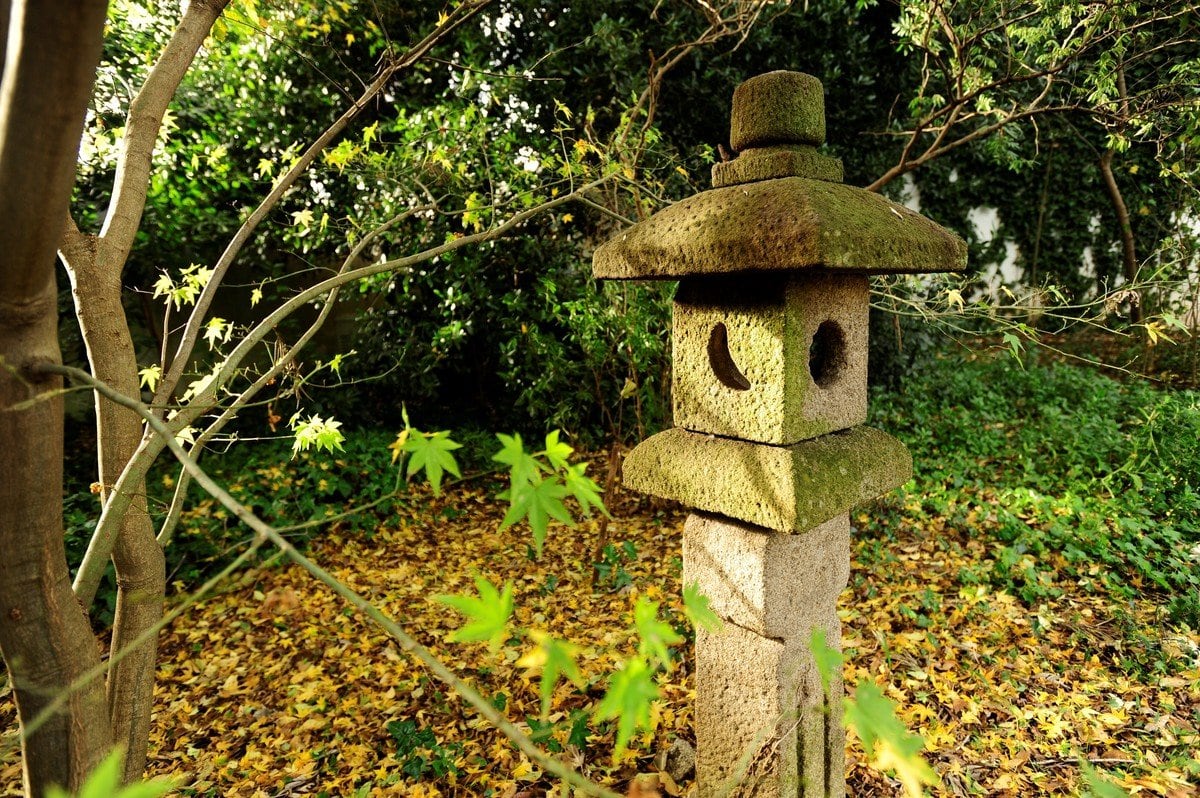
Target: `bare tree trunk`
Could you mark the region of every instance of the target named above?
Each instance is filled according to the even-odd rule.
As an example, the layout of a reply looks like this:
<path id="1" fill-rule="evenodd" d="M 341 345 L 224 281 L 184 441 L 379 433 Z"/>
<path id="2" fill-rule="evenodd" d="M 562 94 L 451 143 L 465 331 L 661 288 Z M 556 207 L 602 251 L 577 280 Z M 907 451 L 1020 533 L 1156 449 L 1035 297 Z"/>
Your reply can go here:
<path id="1" fill-rule="evenodd" d="M 0 648 L 10 675 L 23 731 L 42 708 L 100 660 L 87 618 L 71 592 L 64 551 L 61 518 L 63 441 L 61 380 L 33 374 L 39 364 L 59 362 L 54 255 L 67 209 L 85 110 L 101 49 L 106 3 L 95 0 L 4 2 L 8 32 L 0 104 L 0 322 L 0 524 Z M 59 783 L 74 791 L 110 748 L 111 738 L 102 684 L 83 685 L 47 722 L 23 740 L 25 792 L 40 797 L 51 783 Z"/>
<path id="2" fill-rule="evenodd" d="M 138 363 L 122 299 L 122 274 L 142 217 L 152 165 L 153 150 L 165 111 L 210 29 L 230 0 L 195 0 L 190 3 L 174 33 L 130 106 L 119 158 L 113 193 L 100 235 L 83 235 L 68 217 L 59 252 L 71 280 L 75 308 L 93 376 L 127 397 L 139 395 Z M 122 517 L 112 554 L 118 587 L 111 643 L 112 650 L 124 650 L 162 618 L 165 589 L 165 559 L 147 510 L 144 481 L 129 485 L 130 503 Z M 108 708 L 114 740 L 125 748 L 124 779 L 128 782 L 140 778 L 145 765 L 153 697 L 157 642 L 153 636 L 135 648 L 109 670 L 107 685 Z M 99 471 L 103 500 L 107 503 L 112 487 L 137 450 L 143 434 L 142 418 L 135 412 L 105 399 L 96 393 L 96 409 Z"/>
<path id="3" fill-rule="evenodd" d="M 96 261 L 96 238 L 80 234 L 69 227 L 60 254 L 69 265 L 76 313 L 94 376 L 128 397 L 139 395 L 136 355 L 122 304 L 120 269 Z M 113 651 L 126 649 L 132 641 L 161 619 L 165 590 L 165 560 L 148 513 L 144 483 L 140 482 L 128 489 L 132 493 L 130 506 L 125 513 L 112 557 L 116 572 L 117 598 L 111 645 Z M 156 655 L 156 638 L 145 641 L 111 668 L 107 682 L 108 707 L 114 740 L 125 748 L 125 781 L 137 780 L 144 769 L 150 722 Z M 96 408 L 99 472 L 103 501 L 107 501 L 112 486 L 137 449 L 142 436 L 142 421 L 136 413 L 96 395 Z"/>
<path id="4" fill-rule="evenodd" d="M 1117 218 L 1122 246 L 1124 275 L 1127 283 L 1132 285 L 1137 281 L 1138 266 L 1131 220 L 1128 209 L 1114 175 L 1112 163 L 1115 152 L 1110 146 L 1102 155 L 1100 161 L 1100 169 Z M 1130 120 L 1130 108 L 1124 68 L 1117 68 L 1117 84 L 1122 112 L 1122 129 Z M 1144 317 L 1143 296 L 1130 306 L 1130 320 L 1134 323 L 1140 323 Z"/>
<path id="5" fill-rule="evenodd" d="M 1107 149 L 1100 159 L 1100 167 L 1105 184 L 1117 218 L 1122 246 L 1124 275 L 1127 283 L 1133 285 L 1137 281 L 1138 266 L 1135 248 L 1135 243 L 1130 216 L 1112 169 L 1113 149 Z M 1140 302 L 1131 304 L 1130 319 L 1133 323 L 1139 323 L 1143 316 Z"/>

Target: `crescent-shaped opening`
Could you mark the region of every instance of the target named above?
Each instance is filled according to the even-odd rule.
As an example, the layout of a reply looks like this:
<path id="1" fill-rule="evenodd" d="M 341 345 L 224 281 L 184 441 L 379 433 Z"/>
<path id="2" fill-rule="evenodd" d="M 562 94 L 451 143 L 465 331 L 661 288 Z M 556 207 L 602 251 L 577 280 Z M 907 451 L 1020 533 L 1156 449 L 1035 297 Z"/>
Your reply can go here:
<path id="1" fill-rule="evenodd" d="M 735 363 L 730 353 L 728 343 L 728 332 L 725 324 L 719 322 L 712 329 L 708 343 L 708 352 L 710 367 L 720 382 L 727 387 L 736 390 L 748 390 L 752 385 Z"/>

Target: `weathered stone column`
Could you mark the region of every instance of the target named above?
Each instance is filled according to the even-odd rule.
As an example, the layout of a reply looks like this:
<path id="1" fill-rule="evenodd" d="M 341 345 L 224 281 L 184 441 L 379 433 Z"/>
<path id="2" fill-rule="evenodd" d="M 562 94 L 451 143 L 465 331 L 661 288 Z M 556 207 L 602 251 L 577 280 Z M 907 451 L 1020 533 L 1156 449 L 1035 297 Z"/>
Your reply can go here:
<path id="1" fill-rule="evenodd" d="M 817 151 L 825 139 L 823 96 L 820 81 L 798 72 L 772 72 L 744 82 L 735 92 L 730 142 L 738 158 L 713 166 L 714 189 L 682 201 L 617 236 L 594 253 L 595 276 L 622 279 L 680 279 L 673 322 L 673 428 L 647 439 L 625 458 L 625 485 L 696 508 L 684 527 L 684 582 L 698 584 L 726 625 L 719 632 L 698 631 L 696 645 L 697 779 L 701 798 L 733 788 L 733 795 L 841 798 L 845 793 L 840 679 L 835 675 L 826 696 L 809 645 L 814 630 L 821 629 L 832 647 L 841 644 L 836 604 L 850 571 L 850 508 L 906 482 L 912 463 L 902 443 L 865 425 L 867 404 L 868 273 L 953 271 L 965 266 L 964 242 L 922 216 L 877 195 L 841 184 L 841 161 Z"/>

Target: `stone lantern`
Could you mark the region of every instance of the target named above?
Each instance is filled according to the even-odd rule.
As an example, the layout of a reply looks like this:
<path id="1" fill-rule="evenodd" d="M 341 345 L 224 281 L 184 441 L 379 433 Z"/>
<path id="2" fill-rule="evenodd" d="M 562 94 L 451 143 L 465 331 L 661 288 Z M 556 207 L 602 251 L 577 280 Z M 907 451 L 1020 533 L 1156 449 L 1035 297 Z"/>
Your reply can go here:
<path id="1" fill-rule="evenodd" d="M 842 161 L 817 151 L 825 138 L 823 86 L 812 76 L 780 70 L 749 79 L 734 92 L 730 142 L 738 157 L 713 167 L 713 189 L 684 200 L 619 234 L 594 252 L 594 275 L 603 279 L 679 279 L 672 322 L 674 427 L 642 442 L 624 460 L 626 486 L 695 508 L 683 530 L 684 583 L 697 583 L 725 624 L 720 631 L 698 630 L 695 650 L 697 779 L 701 798 L 736 785 L 738 796 L 844 796 L 841 679 L 835 674 L 827 697 L 809 648 L 813 630 L 822 629 L 830 646 L 841 645 L 836 603 L 850 573 L 850 507 L 900 486 L 911 474 L 911 458 L 900 441 L 866 426 L 869 274 L 954 271 L 965 267 L 966 248 L 962 240 L 921 215 L 876 194 L 842 184 Z"/>

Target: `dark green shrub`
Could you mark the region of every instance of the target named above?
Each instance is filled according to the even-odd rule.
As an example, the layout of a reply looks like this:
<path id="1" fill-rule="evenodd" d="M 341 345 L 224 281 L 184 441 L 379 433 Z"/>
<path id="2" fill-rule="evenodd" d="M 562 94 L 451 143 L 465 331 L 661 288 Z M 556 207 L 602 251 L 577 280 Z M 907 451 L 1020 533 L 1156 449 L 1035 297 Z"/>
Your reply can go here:
<path id="1" fill-rule="evenodd" d="M 1045 572 L 1060 555 L 1071 575 L 1087 580 L 1099 564 L 1099 581 L 1126 597 L 1148 592 L 1162 594 L 1172 621 L 1195 624 L 1200 581 L 1196 560 L 1200 539 L 1200 397 L 1191 391 L 1162 392 L 1140 383 L 1120 383 L 1092 370 L 1063 365 L 1023 367 L 1011 359 L 943 356 L 918 365 L 898 393 L 879 393 L 873 398 L 872 421 L 902 439 L 913 451 L 919 514 L 946 516 L 949 523 L 960 523 L 972 509 L 979 529 L 1002 545 L 986 579 L 1032 603 L 1054 592 Z"/>

